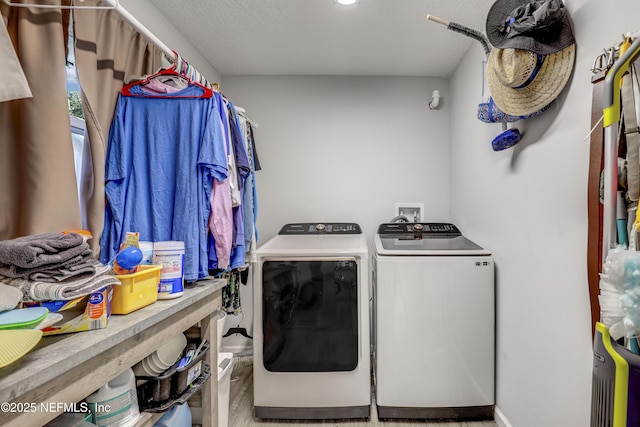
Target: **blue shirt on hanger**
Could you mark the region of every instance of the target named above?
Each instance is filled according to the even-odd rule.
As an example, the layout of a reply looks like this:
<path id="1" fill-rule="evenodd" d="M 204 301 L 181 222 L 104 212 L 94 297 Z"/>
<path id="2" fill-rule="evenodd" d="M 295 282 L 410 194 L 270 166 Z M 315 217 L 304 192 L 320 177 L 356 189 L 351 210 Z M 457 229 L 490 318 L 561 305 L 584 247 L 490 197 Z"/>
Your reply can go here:
<path id="1" fill-rule="evenodd" d="M 100 241 L 102 262 L 107 262 L 115 256 L 126 233 L 139 231 L 141 240 L 156 241 L 176 240 L 185 242 L 184 277 L 188 282 L 208 276 L 207 253 L 207 234 L 210 209 L 210 196 L 213 177 L 223 181 L 227 175 L 227 163 L 216 103 L 210 98 L 197 98 L 204 90 L 193 85 L 174 93 L 146 97 L 143 88 L 135 85 L 130 92 L 138 96 L 120 95 L 110 131 L 106 158 L 105 179 L 106 206 L 104 230 Z"/>

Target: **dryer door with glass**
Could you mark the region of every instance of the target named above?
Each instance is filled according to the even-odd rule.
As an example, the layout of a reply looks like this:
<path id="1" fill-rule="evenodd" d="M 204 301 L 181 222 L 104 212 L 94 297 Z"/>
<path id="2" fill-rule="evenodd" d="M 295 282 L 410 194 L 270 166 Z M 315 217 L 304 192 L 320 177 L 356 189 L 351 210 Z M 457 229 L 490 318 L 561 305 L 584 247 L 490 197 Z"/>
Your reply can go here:
<path id="1" fill-rule="evenodd" d="M 262 265 L 262 298 L 263 362 L 266 370 L 272 372 L 335 372 L 356 370 L 358 363 L 358 266 L 356 258 L 328 258 L 306 259 L 266 259 Z"/>

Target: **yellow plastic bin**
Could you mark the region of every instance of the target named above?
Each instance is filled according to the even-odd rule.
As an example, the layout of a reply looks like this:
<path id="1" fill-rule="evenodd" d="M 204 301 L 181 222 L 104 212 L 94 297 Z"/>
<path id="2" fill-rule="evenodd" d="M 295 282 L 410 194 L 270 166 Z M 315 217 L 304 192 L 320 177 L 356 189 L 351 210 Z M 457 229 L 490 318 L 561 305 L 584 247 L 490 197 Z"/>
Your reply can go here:
<path id="1" fill-rule="evenodd" d="M 158 298 L 158 287 L 162 266 L 154 265 L 141 265 L 138 272 L 130 274 L 116 276 L 120 281 L 122 285 L 114 285 L 112 305 L 112 314 L 126 314 L 156 302 Z"/>

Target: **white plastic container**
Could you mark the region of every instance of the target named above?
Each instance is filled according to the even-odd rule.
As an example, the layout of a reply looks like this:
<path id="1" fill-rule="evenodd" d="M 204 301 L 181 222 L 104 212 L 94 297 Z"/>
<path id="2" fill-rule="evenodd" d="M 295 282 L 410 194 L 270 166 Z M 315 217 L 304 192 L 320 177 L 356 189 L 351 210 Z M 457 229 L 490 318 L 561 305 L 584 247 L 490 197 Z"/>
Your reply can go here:
<path id="1" fill-rule="evenodd" d="M 128 427 L 135 426 L 140 416 L 138 404 L 134 371 L 130 368 L 117 377 L 110 381 L 85 399 L 94 415 L 93 418 L 93 423 L 100 427 Z"/>
<path id="2" fill-rule="evenodd" d="M 149 241 L 139 241 L 139 249 L 143 252 L 143 257 L 141 265 L 152 265 L 153 263 L 154 243 Z"/>
<path id="3" fill-rule="evenodd" d="M 158 286 L 158 299 L 171 299 L 179 297 L 183 295 L 184 287 L 184 261 L 185 249 L 184 242 L 178 241 L 163 241 L 159 242 L 154 242 L 153 253 L 153 265 L 162 265 L 162 269 Z"/>
<path id="4" fill-rule="evenodd" d="M 230 390 L 230 379 L 234 364 L 234 353 L 219 353 L 218 358 L 218 427 L 228 427 L 229 404 Z M 201 408 L 197 407 L 191 408 L 192 418 L 192 422 L 194 425 L 198 425 L 202 423 L 202 413 Z"/>
<path id="5" fill-rule="evenodd" d="M 228 427 L 229 402 L 230 390 L 230 378 L 234 363 L 233 353 L 220 353 L 218 356 L 218 427 Z"/>

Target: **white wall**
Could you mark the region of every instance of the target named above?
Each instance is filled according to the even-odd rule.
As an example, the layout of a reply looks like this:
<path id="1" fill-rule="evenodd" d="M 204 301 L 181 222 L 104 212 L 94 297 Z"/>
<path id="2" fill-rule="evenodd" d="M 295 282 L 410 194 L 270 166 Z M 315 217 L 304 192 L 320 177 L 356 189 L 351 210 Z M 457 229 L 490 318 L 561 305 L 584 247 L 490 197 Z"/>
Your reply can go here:
<path id="1" fill-rule="evenodd" d="M 236 104 L 245 108 L 249 117 L 258 124 L 255 135 L 259 158 L 263 169 L 257 173 L 259 246 L 274 236 L 285 223 L 294 222 L 333 221 L 358 222 L 363 229 L 370 244 L 378 224 L 390 220 L 394 215 L 395 202 L 424 202 L 427 219 L 446 222 L 449 218 L 449 89 L 447 80 L 430 78 L 352 77 L 251 77 L 224 77 L 222 92 Z M 250 288 L 241 286 L 242 315 L 227 315 L 224 329 L 238 325 L 252 333 L 252 294 Z M 222 350 L 236 353 L 251 350 L 251 341 L 236 334 L 222 340 Z M 429 110 L 428 105 L 433 89 L 439 89 L 443 98 L 440 110 Z"/>
<path id="2" fill-rule="evenodd" d="M 221 82 L 221 77 L 217 70 L 202 56 L 194 45 L 189 42 L 185 38 L 174 25 L 170 23 L 162 13 L 155 8 L 150 0 L 119 0 L 120 5 L 155 35 L 168 47 L 179 53 L 181 57 L 198 70 L 210 82 Z"/>
<path id="3" fill-rule="evenodd" d="M 640 3 L 634 0 L 599 1 L 595 0 L 564 0 L 573 18 L 577 43 L 577 55 L 574 74 L 560 98 L 541 116 L 516 124 L 523 132 L 523 139 L 515 148 L 493 153 L 490 142 L 501 130 L 500 125 L 482 123 L 474 117 L 482 86 L 480 69 L 484 54 L 479 45 L 472 47 L 452 77 L 451 178 L 452 184 L 451 207 L 453 221 L 494 252 L 497 270 L 497 405 L 500 424 L 518 427 L 580 427 L 589 425 L 592 359 L 591 344 L 591 323 L 586 270 L 588 158 L 591 105 L 591 66 L 596 55 L 621 40 L 621 33 L 640 30 Z"/>
<path id="4" fill-rule="evenodd" d="M 449 85 L 445 79 L 406 77 L 336 77 L 292 76 L 265 77 L 238 76 L 224 78 L 222 92 L 236 104 L 245 108 L 249 117 L 259 125 L 255 135 L 259 157 L 263 170 L 257 172 L 259 245 L 274 236 L 286 222 L 344 221 L 360 223 L 370 243 L 379 223 L 389 221 L 394 215 L 395 202 L 425 202 L 426 218 L 437 221 L 449 220 Z M 429 110 L 427 105 L 433 89 L 439 89 L 443 98 L 441 110 Z"/>

